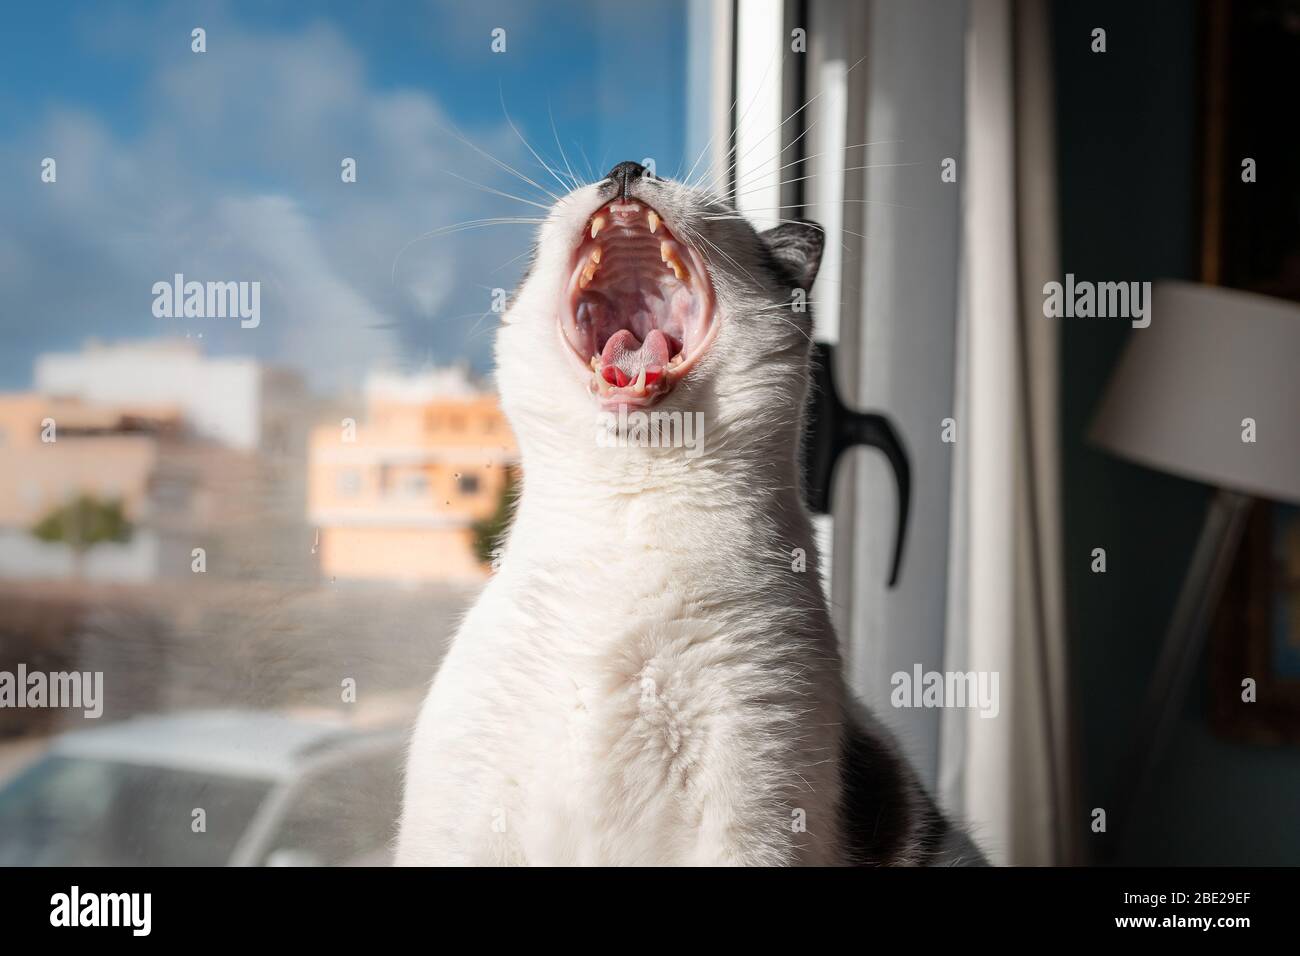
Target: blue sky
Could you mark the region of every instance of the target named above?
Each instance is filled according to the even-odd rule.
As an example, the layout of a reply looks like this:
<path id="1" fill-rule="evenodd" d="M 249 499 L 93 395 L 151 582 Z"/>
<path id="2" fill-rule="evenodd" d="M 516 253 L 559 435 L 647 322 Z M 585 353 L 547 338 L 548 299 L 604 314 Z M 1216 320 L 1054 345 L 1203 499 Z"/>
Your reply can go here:
<path id="1" fill-rule="evenodd" d="M 341 388 L 376 364 L 408 368 L 465 357 L 486 366 L 493 318 L 480 319 L 494 287 L 511 287 L 521 270 L 532 227 L 511 225 L 418 239 L 432 230 L 484 216 L 535 216 L 539 210 L 473 189 L 451 173 L 534 201 L 546 198 L 454 139 L 451 128 L 548 188 L 558 189 L 506 124 L 501 100 L 524 136 L 549 159 L 559 159 L 550 121 L 578 174 L 602 173 L 620 159 L 652 157 L 668 173 L 685 160 L 686 16 L 684 0 L 629 4 L 579 2 L 273 3 L 155 4 L 49 3 L 12 6 L 0 44 L 0 287 L 0 390 L 27 387 L 35 354 L 77 348 L 89 337 L 106 341 L 203 333 L 205 346 L 214 354 L 248 354 L 299 366 L 322 388 Z M 196 280 L 261 280 L 262 324 L 255 330 L 216 320 L 160 320 L 151 315 L 151 286 L 179 271 Z M 358 159 L 358 183 L 341 184 L 338 164 L 345 155 Z M 40 162 L 47 155 L 58 161 L 58 183 L 40 182 Z M 207 53 L 190 52 L 190 30 L 207 30 Z M 489 49 L 494 27 L 506 29 L 506 53 Z"/>

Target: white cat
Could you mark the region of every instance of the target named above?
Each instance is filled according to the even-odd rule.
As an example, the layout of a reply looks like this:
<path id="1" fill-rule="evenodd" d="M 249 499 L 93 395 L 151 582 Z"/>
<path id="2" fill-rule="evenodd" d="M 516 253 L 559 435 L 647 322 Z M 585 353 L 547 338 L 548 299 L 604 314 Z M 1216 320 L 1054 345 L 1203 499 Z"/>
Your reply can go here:
<path id="1" fill-rule="evenodd" d="M 881 731 L 852 708 L 843 683 L 840 657 L 819 580 L 813 531 L 800 494 L 799 453 L 808 379 L 811 314 L 795 305 L 811 286 L 820 259 L 822 233 L 813 225 L 791 221 L 761 235 L 718 199 L 624 162 L 602 182 L 576 190 L 557 203 L 540 231 L 534 262 L 497 335 L 497 380 L 522 458 L 522 490 L 499 568 L 465 619 L 424 703 L 410 748 L 398 864 L 821 864 L 922 862 L 932 858 L 948 828 Z"/>

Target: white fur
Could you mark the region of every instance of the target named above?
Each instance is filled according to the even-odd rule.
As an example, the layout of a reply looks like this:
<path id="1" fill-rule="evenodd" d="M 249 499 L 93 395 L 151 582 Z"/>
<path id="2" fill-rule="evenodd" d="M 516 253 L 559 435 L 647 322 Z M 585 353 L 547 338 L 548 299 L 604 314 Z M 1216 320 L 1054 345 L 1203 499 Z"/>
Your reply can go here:
<path id="1" fill-rule="evenodd" d="M 537 263 L 506 317 L 497 342 L 498 384 L 522 451 L 523 490 L 499 570 L 467 615 L 424 703 L 411 744 L 398 864 L 750 864 L 841 863 L 839 754 L 844 704 L 839 655 L 822 596 L 810 520 L 800 500 L 796 463 L 807 377 L 808 317 L 790 314 L 789 291 L 766 268 L 760 238 L 742 221 L 704 219 L 725 209 L 675 183 L 641 181 L 636 187 L 680 237 L 695 241 L 712 268 L 719 332 L 711 349 L 660 407 L 704 414 L 704 453 L 694 458 L 683 449 L 602 447 L 596 442 L 597 411 L 583 373 L 561 340 L 556 315 L 576 235 L 608 194 L 590 186 L 565 197 L 542 228 Z M 807 555 L 807 569 L 793 570 L 795 548 Z"/>

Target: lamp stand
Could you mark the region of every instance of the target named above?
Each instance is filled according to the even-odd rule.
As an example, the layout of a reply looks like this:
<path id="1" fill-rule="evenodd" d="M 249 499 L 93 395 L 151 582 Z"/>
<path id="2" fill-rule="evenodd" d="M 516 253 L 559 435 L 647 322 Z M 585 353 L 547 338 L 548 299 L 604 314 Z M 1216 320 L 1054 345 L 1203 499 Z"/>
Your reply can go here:
<path id="1" fill-rule="evenodd" d="M 1111 847 L 1111 856 L 1117 855 L 1138 811 L 1149 794 L 1169 739 L 1186 699 L 1187 691 L 1204 648 L 1212 616 L 1216 610 L 1240 544 L 1253 499 L 1245 494 L 1219 489 L 1209 504 L 1204 523 L 1170 622 L 1140 715 L 1134 745 L 1120 786 L 1130 785 L 1126 800 L 1120 804 L 1116 837 Z"/>

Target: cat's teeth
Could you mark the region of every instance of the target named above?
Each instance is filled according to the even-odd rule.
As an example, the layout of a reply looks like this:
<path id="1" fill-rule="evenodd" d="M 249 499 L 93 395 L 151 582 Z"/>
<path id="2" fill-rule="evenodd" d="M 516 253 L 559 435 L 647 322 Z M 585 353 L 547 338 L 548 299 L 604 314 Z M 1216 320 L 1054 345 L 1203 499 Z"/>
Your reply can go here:
<path id="1" fill-rule="evenodd" d="M 668 363 L 670 367 L 675 367 L 683 362 L 683 358 L 681 354 L 679 354 L 672 357 Z"/>
<path id="2" fill-rule="evenodd" d="M 582 272 L 579 284 L 580 288 L 585 289 L 591 283 L 597 268 L 595 262 L 589 262 Z"/>
<path id="3" fill-rule="evenodd" d="M 656 233 L 660 220 L 655 211 L 651 210 L 647 214 L 647 221 L 650 233 L 652 234 Z"/>
<path id="4" fill-rule="evenodd" d="M 599 264 L 602 256 L 602 249 L 599 245 L 593 248 L 590 258 L 593 263 Z"/>
<path id="5" fill-rule="evenodd" d="M 639 397 L 645 395 L 646 391 L 646 370 L 643 366 L 639 372 L 636 380 L 633 386 L 633 393 Z"/>
<path id="6" fill-rule="evenodd" d="M 685 281 L 690 274 L 677 256 L 675 244 L 670 240 L 662 240 L 661 245 L 661 260 L 671 268 L 679 281 Z"/>
<path id="7" fill-rule="evenodd" d="M 599 373 L 600 367 L 600 359 L 598 355 L 593 354 L 589 363 L 591 368 L 594 372 Z"/>
<path id="8" fill-rule="evenodd" d="M 590 231 L 591 238 L 595 239 L 600 231 L 607 225 L 608 221 L 604 215 L 597 215 L 592 221 Z"/>

